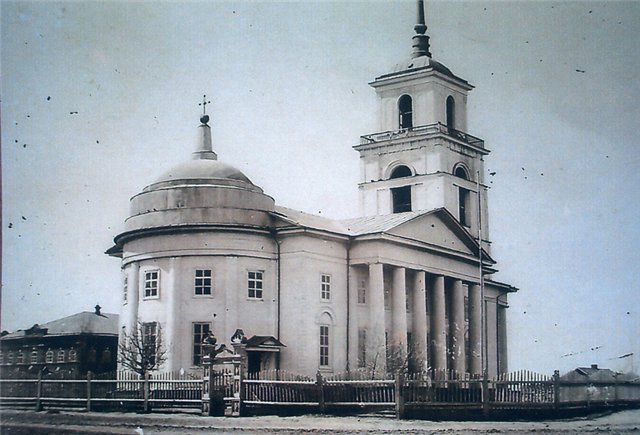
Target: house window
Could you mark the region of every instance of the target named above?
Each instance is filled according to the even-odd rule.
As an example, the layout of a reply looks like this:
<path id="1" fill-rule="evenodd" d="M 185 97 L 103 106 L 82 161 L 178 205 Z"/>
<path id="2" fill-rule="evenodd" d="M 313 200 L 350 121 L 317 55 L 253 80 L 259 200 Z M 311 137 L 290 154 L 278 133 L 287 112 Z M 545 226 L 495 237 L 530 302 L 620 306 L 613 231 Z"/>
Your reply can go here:
<path id="1" fill-rule="evenodd" d="M 72 348 L 69 352 L 69 361 L 72 362 L 76 362 L 77 360 L 77 352 L 76 350 Z"/>
<path id="2" fill-rule="evenodd" d="M 412 109 L 412 98 L 408 95 L 403 95 L 398 99 L 399 121 L 399 129 L 409 129 L 413 128 Z"/>
<path id="3" fill-rule="evenodd" d="M 145 285 L 144 289 L 145 293 L 144 294 L 145 298 L 154 298 L 158 297 L 159 287 L 159 270 L 154 270 L 145 272 Z"/>
<path id="4" fill-rule="evenodd" d="M 157 322 L 148 322 L 143 324 L 143 335 L 142 346 L 145 357 L 151 366 L 155 365 L 156 361 L 157 353 Z"/>
<path id="5" fill-rule="evenodd" d="M 4 364 L 5 360 L 4 362 L 4 354 L 1 350 L 0 353 L 0 364 Z"/>
<path id="6" fill-rule="evenodd" d="M 202 363 L 203 349 L 203 343 L 204 339 L 208 334 L 211 328 L 211 324 L 206 322 L 201 323 L 193 323 L 193 355 L 192 362 L 194 366 L 198 366 Z"/>
<path id="7" fill-rule="evenodd" d="M 393 209 L 393 213 L 397 213 L 408 212 L 412 210 L 411 191 L 411 186 L 404 186 L 400 187 L 394 188 L 391 189 Z"/>
<path id="8" fill-rule="evenodd" d="M 357 300 L 359 304 L 365 304 L 366 302 L 366 283 L 365 279 L 359 279 L 358 282 L 357 296 Z"/>
<path id="9" fill-rule="evenodd" d="M 323 274 L 321 277 L 321 298 L 324 300 L 330 300 L 331 292 L 331 276 L 329 275 Z"/>
<path id="10" fill-rule="evenodd" d="M 60 363 L 64 363 L 65 361 L 65 350 L 61 349 L 59 349 L 57 355 L 57 362 Z M 71 351 L 70 353 L 70 360 L 71 358 Z M 74 358 L 75 360 L 75 357 Z"/>
<path id="11" fill-rule="evenodd" d="M 16 363 L 19 364 L 24 364 L 25 362 L 25 356 L 23 352 L 24 351 L 19 351 L 17 357 L 17 359 Z"/>
<path id="12" fill-rule="evenodd" d="M 263 271 L 248 271 L 248 297 L 251 299 L 262 299 L 263 295 Z"/>
<path id="13" fill-rule="evenodd" d="M 126 274 L 123 279 L 123 304 L 126 304 L 128 300 L 128 277 Z"/>
<path id="14" fill-rule="evenodd" d="M 7 364 L 13 364 L 14 362 L 14 356 L 13 352 L 9 352 L 7 355 Z"/>
<path id="15" fill-rule="evenodd" d="M 358 367 L 362 368 L 366 367 L 366 329 L 359 329 L 358 332 Z"/>
<path id="16" fill-rule="evenodd" d="M 38 363 L 38 352 L 34 350 L 34 351 L 31 352 L 30 357 L 30 364 L 34 364 Z"/>
<path id="17" fill-rule="evenodd" d="M 320 325 L 319 342 L 320 343 L 319 348 L 319 354 L 320 358 L 319 361 L 321 367 L 329 367 L 329 325 Z"/>
<path id="18" fill-rule="evenodd" d="M 195 295 L 212 295 L 212 271 L 209 269 L 197 269 L 195 272 Z"/>
<path id="19" fill-rule="evenodd" d="M 54 362 L 54 352 L 50 349 L 48 349 L 45 355 L 45 363 L 50 364 Z"/>
<path id="20" fill-rule="evenodd" d="M 453 97 L 452 96 L 448 96 L 446 100 L 446 123 L 447 127 L 451 129 L 455 129 L 455 102 Z"/>

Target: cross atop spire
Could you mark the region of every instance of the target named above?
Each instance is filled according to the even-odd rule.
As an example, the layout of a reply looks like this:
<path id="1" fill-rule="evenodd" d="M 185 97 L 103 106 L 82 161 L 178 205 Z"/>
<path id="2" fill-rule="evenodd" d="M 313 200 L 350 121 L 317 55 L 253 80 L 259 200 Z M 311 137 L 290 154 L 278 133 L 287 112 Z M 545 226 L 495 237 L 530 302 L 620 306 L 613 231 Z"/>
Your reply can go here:
<path id="1" fill-rule="evenodd" d="M 412 37 L 413 41 L 412 48 L 413 46 L 412 58 L 424 56 L 432 57 L 429 49 L 429 37 L 426 33 L 427 28 L 425 19 L 424 6 L 424 0 L 417 0 L 417 23 L 414 27 L 416 34 Z"/>
<path id="2" fill-rule="evenodd" d="M 209 117 L 206 113 L 206 105 L 211 103 L 212 102 L 207 100 L 206 95 L 203 95 L 203 101 L 197 105 L 204 107 L 203 108 L 203 114 L 200 120 L 203 124 L 207 124 L 208 120 L 209 122 Z"/>

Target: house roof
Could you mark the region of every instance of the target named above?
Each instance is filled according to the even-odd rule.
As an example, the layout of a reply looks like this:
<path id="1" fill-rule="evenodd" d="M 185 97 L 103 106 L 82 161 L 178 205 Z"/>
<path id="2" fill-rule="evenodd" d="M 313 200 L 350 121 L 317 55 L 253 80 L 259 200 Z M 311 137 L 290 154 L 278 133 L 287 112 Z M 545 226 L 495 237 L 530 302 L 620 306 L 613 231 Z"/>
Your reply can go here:
<path id="1" fill-rule="evenodd" d="M 283 344 L 279 340 L 272 336 L 259 336 L 255 335 L 250 338 L 245 343 L 247 348 L 264 347 L 287 347 Z"/>
<path id="2" fill-rule="evenodd" d="M 579 367 L 571 371 L 560 377 L 561 380 L 570 381 L 578 381 L 587 380 L 591 382 L 612 382 L 617 381 L 640 382 L 640 377 L 633 373 L 621 373 L 615 372 L 607 368 L 602 369 L 595 366 L 589 367 Z"/>
<path id="3" fill-rule="evenodd" d="M 39 325 L 35 325 L 26 330 L 20 330 L 3 336 L 2 339 L 13 339 L 39 335 L 52 336 L 91 334 L 94 335 L 109 335 L 118 336 L 119 315 L 110 313 L 98 313 L 85 311 L 79 313 L 46 323 Z"/>

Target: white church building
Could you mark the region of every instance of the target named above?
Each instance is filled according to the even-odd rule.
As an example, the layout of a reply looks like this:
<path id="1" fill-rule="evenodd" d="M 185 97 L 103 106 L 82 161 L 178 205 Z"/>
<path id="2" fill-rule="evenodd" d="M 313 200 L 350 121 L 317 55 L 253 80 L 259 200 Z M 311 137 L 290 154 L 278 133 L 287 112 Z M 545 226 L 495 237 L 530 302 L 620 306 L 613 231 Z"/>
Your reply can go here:
<path id="1" fill-rule="evenodd" d="M 219 160 L 213 149 L 208 116 L 201 118 L 199 141 L 191 159 L 171 168 L 131 199 L 130 214 L 107 254 L 121 258 L 123 279 L 120 327 L 131 333 L 139 321 L 151 332 L 160 331 L 167 354 L 161 370 L 200 371 L 203 338 L 211 329 L 220 342 L 227 343 L 238 328 L 247 336 L 248 371 L 276 368 L 309 375 L 362 369 L 383 372 L 399 358 L 410 360 L 412 370 L 446 369 L 479 374 L 485 367 L 490 375 L 507 371 L 507 296 L 517 288 L 491 279 L 497 262 L 491 257 L 484 159 L 490 153 L 482 140 L 467 133 L 467 94 L 474 87 L 431 57 L 421 0 L 411 57 L 371 83 L 378 97 L 378 132 L 363 136 L 354 148 L 360 155 L 359 195 L 361 216 L 346 220 L 333 220 L 279 206 L 242 172 Z"/>

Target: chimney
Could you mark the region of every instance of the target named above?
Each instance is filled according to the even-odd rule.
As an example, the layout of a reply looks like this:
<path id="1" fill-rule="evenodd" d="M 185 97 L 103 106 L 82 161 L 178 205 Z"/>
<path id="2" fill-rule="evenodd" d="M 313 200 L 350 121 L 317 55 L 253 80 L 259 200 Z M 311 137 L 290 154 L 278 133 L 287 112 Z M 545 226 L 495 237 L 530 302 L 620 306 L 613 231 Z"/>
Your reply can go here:
<path id="1" fill-rule="evenodd" d="M 98 303 L 94 308 L 95 309 L 94 314 L 99 315 L 101 315 L 101 307 Z"/>
<path id="2" fill-rule="evenodd" d="M 598 369 L 598 365 L 596 364 L 591 364 L 591 369 L 597 370 Z"/>

